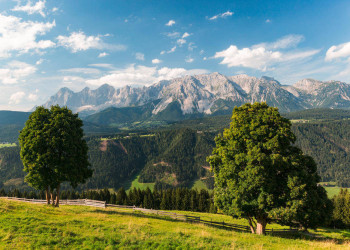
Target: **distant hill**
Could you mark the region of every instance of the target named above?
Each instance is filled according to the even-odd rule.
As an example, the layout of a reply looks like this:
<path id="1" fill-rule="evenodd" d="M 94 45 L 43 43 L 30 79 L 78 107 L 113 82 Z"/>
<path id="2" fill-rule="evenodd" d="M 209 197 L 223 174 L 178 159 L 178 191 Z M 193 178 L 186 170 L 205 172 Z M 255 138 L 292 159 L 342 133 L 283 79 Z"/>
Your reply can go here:
<path id="1" fill-rule="evenodd" d="M 14 125 L 12 124 L 19 125 L 24 125 L 28 118 L 31 113 L 31 112 L 10 111 L 0 111 L 0 125 Z"/>
<path id="2" fill-rule="evenodd" d="M 350 110 L 335 109 L 331 109 L 321 108 L 319 109 L 310 109 L 293 112 L 282 114 L 287 118 L 293 120 L 301 119 L 308 120 L 337 120 L 350 119 Z"/>
<path id="3" fill-rule="evenodd" d="M 225 128 L 229 127 L 230 121 L 230 115 L 218 115 L 214 116 L 197 118 L 150 125 L 153 118 L 139 123 L 133 120 L 136 130 L 121 130 L 116 127 L 100 125 L 84 120 L 84 129 L 89 148 L 89 155 L 92 166 L 95 170 L 94 177 L 85 184 L 84 188 L 100 188 L 107 187 L 116 188 L 127 185 L 139 174 L 139 181 L 156 183 L 157 188 L 169 185 L 182 185 L 189 186 L 198 179 L 204 178 L 208 186 L 212 185 L 209 178 L 205 158 L 209 155 L 214 144 L 214 137 Z M 297 137 L 296 145 L 300 147 L 304 152 L 314 158 L 318 166 L 318 171 L 323 181 L 335 181 L 339 186 L 350 187 L 350 128 L 349 111 L 330 109 L 313 109 L 286 114 L 283 114 L 288 118 L 302 121 L 293 122 L 292 128 Z M 0 152 L 0 185 L 20 185 L 24 175 L 19 157 L 19 148 L 2 148 Z M 123 113 L 119 109 L 114 113 L 114 110 L 108 111 L 119 116 L 139 112 L 140 107 L 135 107 L 136 110 L 124 109 L 128 112 Z M 3 125 L 12 127 L 12 135 L 15 141 L 17 140 L 18 132 L 24 125 Z M 11 135 L 11 130 L 0 130 L 0 136 L 1 140 Z M 98 122 L 105 117 L 102 115 L 93 121 Z M 110 140 L 101 140 L 102 136 Z"/>

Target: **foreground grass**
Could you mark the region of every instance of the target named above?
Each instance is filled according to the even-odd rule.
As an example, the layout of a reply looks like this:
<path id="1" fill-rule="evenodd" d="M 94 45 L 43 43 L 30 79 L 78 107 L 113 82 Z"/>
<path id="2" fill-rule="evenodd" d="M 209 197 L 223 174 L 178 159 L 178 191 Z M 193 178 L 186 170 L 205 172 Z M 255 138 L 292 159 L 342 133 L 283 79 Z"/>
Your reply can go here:
<path id="1" fill-rule="evenodd" d="M 101 209 L 79 206 L 62 206 L 58 208 L 54 208 L 43 205 L 38 205 L 0 199 L 0 249 L 45 248 L 81 248 L 85 249 L 98 248 L 114 249 L 115 248 L 152 249 L 156 248 L 161 249 L 188 249 L 192 248 L 215 249 L 230 249 L 235 248 L 242 249 L 296 249 L 349 248 L 350 244 L 347 240 L 350 235 L 350 231 L 333 230 L 317 232 L 319 239 L 313 239 L 308 236 L 299 235 L 287 237 L 267 236 L 260 236 L 244 233 L 229 231 L 198 224 L 192 224 L 137 214 L 129 210 L 111 209 Z M 213 219 L 224 218 L 223 215 L 214 215 Z M 196 213 L 197 215 L 211 217 L 209 214 Z"/>

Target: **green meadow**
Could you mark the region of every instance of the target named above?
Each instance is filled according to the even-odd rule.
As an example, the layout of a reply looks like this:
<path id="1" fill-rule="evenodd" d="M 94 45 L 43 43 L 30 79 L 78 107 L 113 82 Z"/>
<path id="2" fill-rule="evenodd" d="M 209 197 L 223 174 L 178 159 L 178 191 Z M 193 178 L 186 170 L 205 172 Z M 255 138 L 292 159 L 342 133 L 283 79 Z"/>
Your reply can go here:
<path id="1" fill-rule="evenodd" d="M 0 199 L 0 249 L 26 249 L 30 248 L 51 249 L 115 249 L 119 248 L 138 249 L 263 249 L 350 249 L 350 231 L 342 230 L 321 229 L 304 234 L 278 236 L 270 235 L 262 236 L 239 232 L 231 231 L 199 224 L 192 224 L 151 215 L 146 215 L 128 210 L 111 208 L 103 209 L 81 206 L 62 206 L 56 209 L 50 206 L 11 201 Z M 196 215 L 206 219 L 220 220 L 246 225 L 245 220 L 237 220 L 224 215 L 186 212 L 179 211 L 179 213 Z M 282 228 L 278 225 L 272 225 L 267 228 Z"/>

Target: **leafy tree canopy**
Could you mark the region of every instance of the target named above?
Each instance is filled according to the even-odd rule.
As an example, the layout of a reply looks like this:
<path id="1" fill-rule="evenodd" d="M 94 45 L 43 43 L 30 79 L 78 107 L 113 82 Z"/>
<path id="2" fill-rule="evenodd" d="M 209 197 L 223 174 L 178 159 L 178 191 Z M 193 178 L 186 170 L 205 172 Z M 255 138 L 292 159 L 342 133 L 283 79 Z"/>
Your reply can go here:
<path id="1" fill-rule="evenodd" d="M 214 200 L 218 208 L 222 210 L 225 214 L 247 218 L 253 233 L 264 234 L 267 223 L 275 221 L 281 224 L 307 227 L 315 227 L 324 221 L 331 206 L 323 188 L 316 185 L 319 180 L 316 165 L 312 158 L 303 154 L 301 150 L 293 145 L 297 139 L 291 130 L 291 122 L 280 115 L 277 108 L 270 107 L 265 103 L 255 103 L 253 104 L 246 104 L 238 108 L 234 108 L 230 127 L 224 130 L 223 134 L 216 137 L 216 146 L 208 159 L 215 176 Z"/>
<path id="2" fill-rule="evenodd" d="M 51 192 L 51 198 L 54 199 L 53 194 L 55 188 L 58 194 L 61 182 L 69 182 L 71 186 L 76 187 L 79 183 L 83 183 L 87 178 L 91 177 L 93 171 L 89 169 L 88 155 L 87 157 L 88 148 L 83 136 L 82 123 L 77 114 L 73 114 L 72 111 L 65 107 L 52 106 L 50 110 L 43 107 L 37 107 L 35 111 L 31 114 L 23 129 L 21 130 L 19 138 L 21 149 L 20 155 L 24 166 L 24 171 L 28 173 L 24 180 L 33 187 L 40 190 L 46 190 L 48 203 L 49 203 L 48 193 Z M 59 199 L 57 194 L 56 206 L 58 206 Z"/>

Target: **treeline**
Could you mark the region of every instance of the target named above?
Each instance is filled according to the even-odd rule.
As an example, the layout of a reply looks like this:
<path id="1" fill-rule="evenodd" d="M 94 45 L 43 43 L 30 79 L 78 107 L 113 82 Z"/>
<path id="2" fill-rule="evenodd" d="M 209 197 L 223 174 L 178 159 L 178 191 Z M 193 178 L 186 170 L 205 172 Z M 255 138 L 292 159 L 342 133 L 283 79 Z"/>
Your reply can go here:
<path id="1" fill-rule="evenodd" d="M 292 112 L 284 114 L 282 115 L 289 119 L 295 119 L 314 120 L 339 120 L 346 119 L 350 118 L 350 111 L 348 110 L 336 109 L 319 108 L 315 109 L 310 109 Z"/>
<path id="2" fill-rule="evenodd" d="M 125 205 L 141 207 L 150 209 L 165 210 L 177 210 L 216 213 L 216 208 L 213 202 L 213 193 L 209 193 L 208 191 L 203 189 L 199 191 L 195 189 L 180 188 L 161 190 L 156 189 L 152 191 L 148 188 L 146 190 L 142 190 L 134 188 L 127 193 L 124 188 L 120 188 L 116 193 L 112 193 L 107 189 L 96 191 L 88 191 L 78 192 L 69 190 L 60 192 L 60 199 L 89 199 L 105 201 L 109 204 Z M 16 189 L 6 192 L 3 188 L 0 191 L 0 196 L 3 196 L 32 199 L 45 199 L 45 193 L 42 191 L 38 192 L 32 191 L 22 191 Z"/>
<path id="3" fill-rule="evenodd" d="M 333 199 L 334 208 L 333 213 L 333 226 L 337 228 L 350 228 L 350 192 L 346 189 L 341 189 L 340 193 L 336 196 Z"/>

